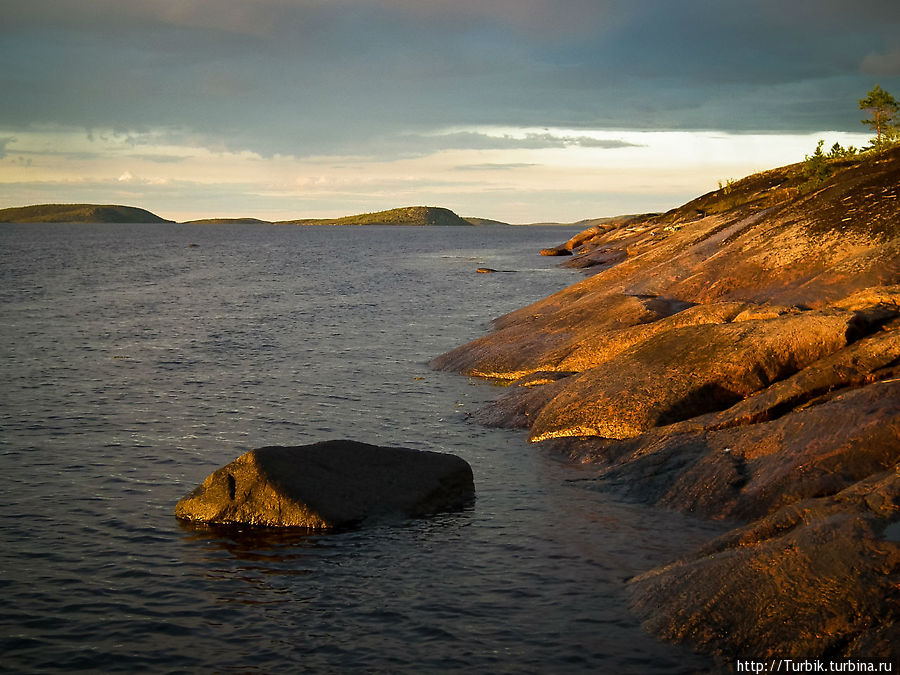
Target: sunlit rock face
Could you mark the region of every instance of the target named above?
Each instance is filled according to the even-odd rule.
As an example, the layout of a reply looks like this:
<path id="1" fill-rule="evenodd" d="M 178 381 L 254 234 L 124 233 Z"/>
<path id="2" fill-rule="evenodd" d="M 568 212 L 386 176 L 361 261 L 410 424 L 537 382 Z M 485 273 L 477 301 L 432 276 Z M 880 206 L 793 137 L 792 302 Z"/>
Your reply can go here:
<path id="1" fill-rule="evenodd" d="M 213 473 L 197 488 L 178 502 L 174 514 L 181 519 L 219 525 L 245 524 L 258 526 L 327 529 L 356 524 L 377 516 L 421 516 L 464 507 L 475 499 L 472 469 L 462 458 L 447 454 L 377 446 L 348 440 L 336 440 L 295 447 L 267 447 L 250 451 Z"/>
<path id="2" fill-rule="evenodd" d="M 652 633 L 731 658 L 766 655 L 812 659 L 827 656 L 900 658 L 900 289 L 900 147 L 885 152 L 832 162 L 828 179 L 810 186 L 798 164 L 753 175 L 664 214 L 631 217 L 588 229 L 559 248 L 574 254 L 563 264 L 595 272 L 581 282 L 496 320 L 493 332 L 434 359 L 432 367 L 512 381 L 505 394 L 475 415 L 476 421 L 493 426 L 530 428 L 532 441 L 594 468 L 582 483 L 636 500 L 735 523 L 738 528 L 688 558 L 645 573 L 630 584 L 635 609 Z"/>
<path id="3" fill-rule="evenodd" d="M 564 436 L 601 436 L 609 438 L 628 438 L 657 426 L 668 424 L 727 407 L 846 345 L 846 336 L 854 319 L 851 313 L 809 312 L 793 316 L 733 323 L 686 326 L 655 335 L 607 362 L 579 375 L 543 408 L 531 427 L 533 440 Z"/>
<path id="4" fill-rule="evenodd" d="M 536 371 L 583 370 L 606 360 L 640 333 L 632 328 L 647 327 L 670 316 L 672 322 L 713 323 L 733 320 L 729 314 L 740 302 L 759 319 L 799 310 L 823 308 L 864 289 L 900 284 L 900 148 L 876 158 L 866 159 L 853 166 L 836 166 L 835 175 L 817 189 L 808 192 L 798 166 L 775 169 L 740 180 L 727 192 L 712 192 L 668 213 L 639 217 L 587 230 L 588 238 L 576 237 L 562 247 L 573 245 L 571 264 L 597 272 L 577 284 L 495 320 L 493 332 L 434 359 L 432 367 L 474 375 L 514 380 Z M 688 313 L 684 310 L 699 305 L 705 308 Z"/>

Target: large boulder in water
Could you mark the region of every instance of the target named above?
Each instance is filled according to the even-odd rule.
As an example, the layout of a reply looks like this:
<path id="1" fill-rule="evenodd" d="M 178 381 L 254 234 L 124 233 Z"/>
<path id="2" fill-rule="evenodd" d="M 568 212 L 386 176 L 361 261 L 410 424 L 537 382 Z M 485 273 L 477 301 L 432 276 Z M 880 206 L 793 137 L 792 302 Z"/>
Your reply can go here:
<path id="1" fill-rule="evenodd" d="M 358 523 L 373 516 L 395 514 L 406 516 L 420 516 L 463 507 L 475 498 L 472 468 L 463 459 L 449 454 L 379 446 L 346 440 L 335 440 L 295 447 L 267 447 L 250 451 L 213 473 L 198 487 L 179 501 L 174 514 L 182 519 L 213 524 L 246 524 L 264 526 L 326 529 Z"/>

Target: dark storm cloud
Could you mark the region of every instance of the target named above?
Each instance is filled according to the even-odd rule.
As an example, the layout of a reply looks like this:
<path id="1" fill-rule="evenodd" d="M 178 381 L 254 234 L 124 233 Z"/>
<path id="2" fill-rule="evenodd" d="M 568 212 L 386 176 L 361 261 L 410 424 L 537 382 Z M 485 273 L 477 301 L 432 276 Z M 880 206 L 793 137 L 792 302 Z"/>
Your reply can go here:
<path id="1" fill-rule="evenodd" d="M 859 130 L 856 102 L 880 77 L 882 86 L 897 93 L 900 4 L 874 0 L 715 1 L 593 0 L 285 0 L 6 0 L 0 8 L 0 80 L 4 93 L 0 123 L 9 129 L 43 123 L 129 130 L 168 128 L 200 144 L 296 155 L 389 151 L 398 133 L 422 133 L 439 127 L 484 124 L 529 126 L 800 131 L 827 129 Z"/>
<path id="2" fill-rule="evenodd" d="M 900 37 L 898 37 L 898 46 L 888 51 L 882 52 L 870 52 L 863 61 L 862 66 L 863 72 L 874 75 L 900 77 Z"/>

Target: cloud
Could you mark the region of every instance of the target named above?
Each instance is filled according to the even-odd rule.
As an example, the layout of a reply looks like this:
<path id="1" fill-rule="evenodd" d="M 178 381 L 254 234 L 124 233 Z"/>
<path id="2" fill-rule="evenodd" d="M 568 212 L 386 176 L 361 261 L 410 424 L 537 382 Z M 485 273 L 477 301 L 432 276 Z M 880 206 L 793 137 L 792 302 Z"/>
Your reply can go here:
<path id="1" fill-rule="evenodd" d="M 157 163 L 167 164 L 180 163 L 186 161 L 189 157 L 182 155 L 154 154 L 135 154 L 130 157 L 139 160 Z"/>
<path id="2" fill-rule="evenodd" d="M 531 168 L 540 165 L 533 163 L 485 163 L 481 164 L 473 164 L 456 166 L 453 169 L 457 171 L 506 171 L 525 168 Z"/>
<path id="3" fill-rule="evenodd" d="M 871 52 L 864 58 L 861 64 L 861 69 L 863 73 L 874 75 L 900 76 L 900 45 L 890 50 L 881 53 Z"/>
<path id="4" fill-rule="evenodd" d="M 271 31 L 285 11 L 293 5 L 312 5 L 316 3 L 258 0 L 80 0 L 76 2 L 59 2 L 55 0 L 6 0 L 0 14 L 8 26 L 18 28 L 48 25 L 86 31 L 105 31 L 112 28 L 122 31 L 139 30 L 141 26 L 150 30 L 165 26 L 238 34 L 261 35 Z"/>
<path id="5" fill-rule="evenodd" d="M 583 147 L 613 149 L 632 147 L 637 147 L 637 144 L 632 143 L 617 139 L 608 139 L 596 138 L 585 135 L 561 135 L 552 132 L 538 133 L 525 133 L 524 138 L 505 137 L 511 146 L 523 148 Z"/>
<path id="6" fill-rule="evenodd" d="M 458 129 L 441 131 L 424 134 L 409 134 L 386 140 L 397 143 L 397 149 L 404 148 L 409 155 L 425 155 L 440 151 L 453 150 L 504 150 L 585 147 L 613 149 L 631 147 L 635 147 L 634 143 L 615 138 L 599 138 L 590 136 L 587 132 L 579 133 L 555 130 L 537 131 L 527 129 L 492 129 L 487 127 L 482 129 Z"/>
<path id="7" fill-rule="evenodd" d="M 97 151 L 86 151 L 40 148 L 38 149 L 23 147 L 16 152 L 22 155 L 39 156 L 47 158 L 52 158 L 70 160 L 77 160 L 88 161 L 98 159 L 102 157 L 102 153 Z"/>
<path id="8" fill-rule="evenodd" d="M 631 147 L 639 147 L 639 144 L 632 143 L 621 140 L 611 139 L 598 139 L 587 137 L 574 137 L 565 141 L 565 145 L 573 145 L 583 147 L 595 148 L 612 149 Z"/>
<path id="9" fill-rule="evenodd" d="M 880 4 L 882 21 L 871 20 L 873 2 L 826 0 L 827 13 L 808 0 L 719 3 L 697 0 L 675 3 L 580 0 L 284 0 L 90 0 L 62 3 L 56 0 L 7 0 L 0 11 L 0 54 L 8 64 L 2 75 L 5 97 L 0 124 L 52 123 L 127 129 L 177 127 L 199 132 L 210 142 L 269 155 L 341 151 L 404 130 L 453 125 L 500 124 L 647 128 L 806 129 L 856 124 L 856 111 L 840 112 L 841 97 L 854 101 L 871 86 L 860 84 L 859 63 L 886 73 L 894 52 L 872 50 L 887 39 L 896 10 Z M 810 85 L 829 105 L 802 112 L 784 104 Z"/>
<path id="10" fill-rule="evenodd" d="M 819 131 L 825 129 L 860 130 L 856 101 L 872 87 L 871 75 L 896 76 L 896 30 L 900 4 L 874 0 L 738 0 L 734 2 L 630 0 L 240 0 L 6 0 L 0 4 L 0 51 L 4 105 L 0 107 L 0 133 L 20 140 L 0 144 L 0 155 L 22 148 L 26 131 L 47 127 L 92 130 L 99 143 L 50 143 L 35 150 L 35 169 L 49 166 L 52 152 L 58 160 L 96 160 L 87 153 L 99 152 L 108 160 L 101 175 L 167 176 L 184 178 L 204 152 L 231 156 L 246 152 L 265 162 L 243 164 L 249 172 L 277 164 L 284 158 L 358 158 L 383 164 L 443 154 L 451 167 L 511 167 L 532 162 L 529 151 L 616 158 L 641 141 L 599 130 Z M 451 157 L 454 151 L 483 151 L 483 156 Z M 896 93 L 894 82 L 880 83 Z"/>
<path id="11" fill-rule="evenodd" d="M 531 37 L 536 37 L 584 35 L 600 25 L 610 26 L 621 22 L 628 12 L 623 3 L 607 0 L 434 0 L 427 2 L 416 0 L 386 0 L 381 4 L 396 11 L 419 16 L 432 21 L 445 22 L 449 19 L 463 20 L 474 23 L 488 21 L 504 24 L 530 33 Z"/>

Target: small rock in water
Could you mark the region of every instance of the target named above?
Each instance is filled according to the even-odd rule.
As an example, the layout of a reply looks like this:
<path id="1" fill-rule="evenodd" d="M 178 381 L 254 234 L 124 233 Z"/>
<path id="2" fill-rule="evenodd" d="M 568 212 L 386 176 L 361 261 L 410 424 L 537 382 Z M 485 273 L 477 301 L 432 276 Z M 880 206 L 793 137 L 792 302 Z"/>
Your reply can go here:
<path id="1" fill-rule="evenodd" d="M 250 451 L 213 473 L 198 487 L 179 501 L 174 511 L 177 518 L 212 524 L 244 524 L 275 527 L 299 527 L 326 529 L 355 524 L 373 516 L 385 515 L 420 516 L 462 508 L 474 500 L 473 470 L 465 460 L 450 454 L 378 446 L 346 440 L 334 440 L 296 447 L 267 447 Z"/>

